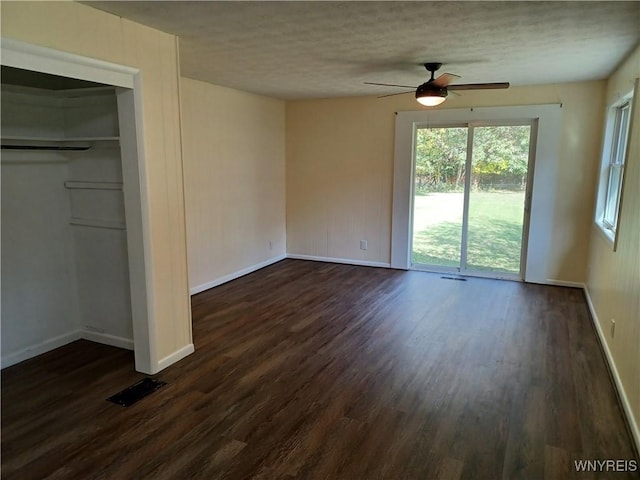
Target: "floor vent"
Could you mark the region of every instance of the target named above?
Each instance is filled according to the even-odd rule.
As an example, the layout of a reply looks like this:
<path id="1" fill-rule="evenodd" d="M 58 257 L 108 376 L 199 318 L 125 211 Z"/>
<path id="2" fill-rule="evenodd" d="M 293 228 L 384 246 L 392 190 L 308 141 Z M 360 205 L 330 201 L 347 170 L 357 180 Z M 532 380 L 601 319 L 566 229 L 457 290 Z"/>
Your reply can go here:
<path id="1" fill-rule="evenodd" d="M 441 279 L 455 280 L 458 281 L 467 281 L 467 279 L 463 278 L 455 277 L 445 276 L 441 276 Z"/>
<path id="2" fill-rule="evenodd" d="M 133 385 L 112 396 L 107 399 L 109 401 L 125 407 L 131 406 L 138 401 L 164 386 L 166 382 L 155 380 L 147 377 Z"/>

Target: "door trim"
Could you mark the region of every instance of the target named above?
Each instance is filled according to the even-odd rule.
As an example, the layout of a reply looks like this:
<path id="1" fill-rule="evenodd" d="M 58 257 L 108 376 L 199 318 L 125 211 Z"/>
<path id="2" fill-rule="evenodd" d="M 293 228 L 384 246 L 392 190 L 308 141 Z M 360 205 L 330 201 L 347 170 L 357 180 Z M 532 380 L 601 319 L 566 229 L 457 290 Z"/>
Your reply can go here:
<path id="1" fill-rule="evenodd" d="M 476 270 L 467 268 L 468 247 L 469 213 L 471 194 L 471 175 L 466 173 L 464 183 L 462 219 L 460 245 L 460 259 L 458 267 L 451 267 L 410 262 L 410 269 L 433 272 L 453 272 L 465 276 L 471 276 L 498 279 L 503 279 L 523 281 L 526 269 L 526 246 L 528 242 L 528 231 L 532 182 L 535 160 L 535 146 L 537 135 L 537 119 L 525 121 L 479 121 L 448 126 L 439 126 L 431 128 L 463 128 L 467 129 L 467 141 L 465 163 L 465 172 L 471 172 L 472 168 L 474 151 L 475 129 L 485 127 L 498 127 L 521 126 L 529 127 L 529 146 L 527 160 L 527 176 L 523 209 L 519 263 L 518 273 L 498 272 L 487 270 Z M 412 204 L 410 213 L 411 239 L 415 238 L 414 225 L 415 205 Z M 412 201 L 415 197 L 415 158 L 412 158 Z M 419 125 L 415 128 L 429 128 L 431 127 Z M 412 254 L 413 245 L 411 242 L 409 249 Z"/>
<path id="2" fill-rule="evenodd" d="M 146 185 L 141 179 L 146 175 L 146 158 L 143 139 L 142 94 L 141 74 L 138 69 L 31 44 L 8 38 L 1 38 L 2 65 L 44 73 L 91 81 L 121 87 L 116 91 L 121 128 L 127 128 L 120 140 L 123 167 L 123 189 L 125 202 L 133 331 L 135 364 L 136 371 L 153 374 L 160 370 L 157 355 L 156 317 L 153 308 L 153 266 L 151 262 L 150 221 Z"/>
<path id="3" fill-rule="evenodd" d="M 428 110 L 399 112 L 396 116 L 391 249 L 391 268 L 409 270 L 410 264 L 409 237 L 411 233 L 410 212 L 412 189 L 412 169 L 416 126 L 447 126 L 453 124 L 498 121 L 528 121 L 537 120 L 537 134 L 533 159 L 535 166 L 531 179 L 530 221 L 528 227 L 529 240 L 526 246 L 526 261 L 527 267 L 524 278 L 526 282 L 545 283 L 552 277 L 552 266 L 549 262 L 553 248 L 552 238 L 554 210 L 557 193 L 555 186 L 555 177 L 557 169 L 562 113 L 561 104 Z"/>

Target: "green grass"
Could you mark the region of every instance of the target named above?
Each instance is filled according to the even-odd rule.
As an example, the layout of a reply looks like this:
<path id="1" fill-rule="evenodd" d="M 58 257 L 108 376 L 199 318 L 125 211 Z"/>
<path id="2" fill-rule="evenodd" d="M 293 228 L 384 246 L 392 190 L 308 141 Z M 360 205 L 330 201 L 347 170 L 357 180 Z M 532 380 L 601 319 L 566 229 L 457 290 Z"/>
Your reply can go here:
<path id="1" fill-rule="evenodd" d="M 518 273 L 520 266 L 520 254 L 522 235 L 524 192 L 493 191 L 495 192 L 472 192 L 470 198 L 467 262 L 467 269 L 511 273 Z M 460 266 L 460 252 L 463 194 L 458 192 L 436 193 L 415 197 L 414 214 L 414 227 L 412 263 L 445 266 Z"/>

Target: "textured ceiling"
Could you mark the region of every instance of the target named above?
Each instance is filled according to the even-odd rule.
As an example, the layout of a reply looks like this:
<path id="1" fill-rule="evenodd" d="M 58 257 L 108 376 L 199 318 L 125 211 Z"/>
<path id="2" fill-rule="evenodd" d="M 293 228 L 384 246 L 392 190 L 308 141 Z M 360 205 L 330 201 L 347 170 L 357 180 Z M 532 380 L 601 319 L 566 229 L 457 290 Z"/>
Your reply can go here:
<path id="1" fill-rule="evenodd" d="M 179 36 L 182 74 L 187 77 L 282 99 L 295 99 L 396 93 L 398 89 L 363 85 L 364 81 L 418 85 L 428 78 L 421 64 L 428 61 L 446 63 L 442 70 L 462 75 L 458 83 L 509 81 L 514 86 L 605 79 L 640 41 L 640 2 L 329 2 L 269 2 L 224 2 L 156 1 L 131 2 L 91 1 L 88 5 Z"/>

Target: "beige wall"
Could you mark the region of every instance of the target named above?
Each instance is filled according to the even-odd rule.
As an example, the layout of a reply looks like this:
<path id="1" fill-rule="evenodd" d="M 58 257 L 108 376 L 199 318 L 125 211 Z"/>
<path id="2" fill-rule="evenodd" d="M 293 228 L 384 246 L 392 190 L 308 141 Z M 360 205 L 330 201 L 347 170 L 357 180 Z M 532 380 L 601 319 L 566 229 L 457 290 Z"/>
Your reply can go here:
<path id="1" fill-rule="evenodd" d="M 613 251 L 611 246 L 593 224 L 590 232 L 591 242 L 587 287 L 607 349 L 613 360 L 623 390 L 634 418 L 636 441 L 640 446 L 640 361 L 640 111 L 638 97 L 636 100 L 629 146 L 621 213 L 619 219 L 619 236 L 617 250 Z M 634 80 L 640 76 L 640 48 L 638 48 L 607 82 L 606 97 L 608 105 L 632 89 Z M 611 319 L 615 319 L 616 325 L 614 338 L 610 333 Z M 640 95 L 636 90 L 636 98 Z"/>
<path id="2" fill-rule="evenodd" d="M 379 103 L 369 98 L 348 98 L 287 103 L 287 253 L 389 263 L 393 158 L 394 117 L 391 103 Z M 368 239 L 368 251 L 359 250 L 360 239 Z"/>
<path id="3" fill-rule="evenodd" d="M 193 80 L 181 78 L 187 233 L 189 266 L 189 281 L 192 292 L 201 291 L 237 274 L 285 255 L 285 102 Z"/>
<path id="4" fill-rule="evenodd" d="M 188 292 L 180 130 L 177 51 L 176 37 L 73 2 L 1 2 L 2 36 L 29 43 L 137 68 L 142 71 L 143 140 L 146 170 L 140 173 L 148 204 L 149 229 L 147 233 L 150 241 L 148 278 L 149 300 L 156 326 L 150 330 L 156 341 L 155 363 L 169 363 L 192 343 L 190 307 Z"/>
<path id="5" fill-rule="evenodd" d="M 395 111 L 420 110 L 412 94 L 379 99 L 372 97 L 344 98 L 287 102 L 287 253 L 292 254 L 337 258 L 388 264 L 390 260 Z M 447 108 L 563 103 L 563 123 L 556 186 L 558 193 L 554 216 L 553 238 L 555 247 L 552 253 L 550 278 L 568 282 L 584 282 L 591 225 L 593 190 L 599 153 L 604 99 L 604 81 L 529 87 L 513 87 L 508 90 L 463 92 L 460 97 L 450 97 L 442 107 Z M 368 240 L 368 251 L 359 250 L 360 239 Z"/>

